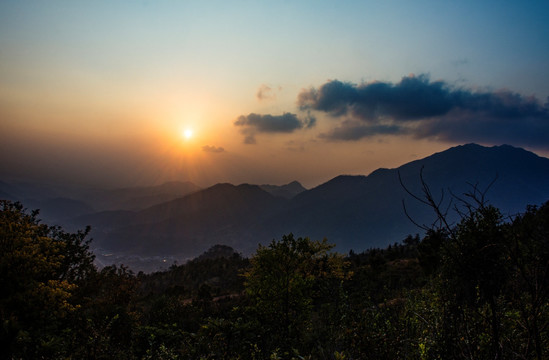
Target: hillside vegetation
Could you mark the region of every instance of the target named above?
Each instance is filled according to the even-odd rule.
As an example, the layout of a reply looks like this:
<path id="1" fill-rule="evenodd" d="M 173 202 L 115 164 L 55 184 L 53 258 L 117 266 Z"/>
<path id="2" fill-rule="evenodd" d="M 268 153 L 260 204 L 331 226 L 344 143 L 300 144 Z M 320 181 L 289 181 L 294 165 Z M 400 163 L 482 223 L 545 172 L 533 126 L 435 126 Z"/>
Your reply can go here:
<path id="1" fill-rule="evenodd" d="M 94 267 L 86 231 L 71 233 L 39 223 L 36 213 L 25 212 L 21 204 L 2 200 L 0 218 L 0 300 L 1 332 L 0 357 L 6 359 L 434 359 L 547 359 L 549 353 L 549 201 L 540 207 L 530 206 L 520 215 L 507 219 L 497 209 L 475 198 L 460 209 L 460 220 L 454 224 L 447 223 L 444 212 L 439 213 L 438 222 L 430 226 L 425 237 L 413 236 L 385 248 L 373 248 L 359 253 L 337 254 L 327 240 L 319 241 L 287 234 L 265 246 L 259 246 L 250 258 L 244 258 L 229 247 L 218 245 L 196 259 L 163 272 L 134 274 L 125 267 L 110 266 L 99 270 Z"/>

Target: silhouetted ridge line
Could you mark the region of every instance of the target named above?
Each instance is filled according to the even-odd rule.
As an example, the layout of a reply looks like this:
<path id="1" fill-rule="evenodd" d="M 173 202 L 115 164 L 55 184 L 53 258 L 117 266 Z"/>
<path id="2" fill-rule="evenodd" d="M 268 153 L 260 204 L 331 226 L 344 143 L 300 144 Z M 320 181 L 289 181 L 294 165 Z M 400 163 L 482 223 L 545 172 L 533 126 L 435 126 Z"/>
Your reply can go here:
<path id="1" fill-rule="evenodd" d="M 538 205 L 549 199 L 549 160 L 522 149 L 507 145 L 488 147 L 466 143 L 392 169 L 380 168 L 367 175 L 341 175 L 309 190 L 303 190 L 298 182 L 281 186 L 221 183 L 136 211 L 116 211 L 95 213 L 73 218 L 70 225 L 76 228 L 91 225 L 94 245 L 111 251 L 149 255 L 176 254 L 184 259 L 197 256 L 215 244 L 228 245 L 246 255 L 256 250 L 258 243 L 265 244 L 288 233 L 318 239 L 326 238 L 337 245 L 336 251 L 345 252 L 351 249 L 359 251 L 373 247 L 383 247 L 404 239 L 407 235 L 421 232 L 405 215 L 402 204 L 404 200 L 408 211 L 419 224 L 430 224 L 433 220 L 432 210 L 410 198 L 399 183 L 399 173 L 404 184 L 415 194 L 421 191 L 419 175 L 422 168 L 424 178 L 435 195 L 445 193 L 447 202 L 450 192 L 459 196 L 471 190 L 471 184 L 483 189 L 497 179 L 486 195 L 489 203 L 499 208 L 504 215 L 523 211 L 528 204 Z M 291 185 L 300 192 L 292 196 L 281 196 L 275 192 Z"/>

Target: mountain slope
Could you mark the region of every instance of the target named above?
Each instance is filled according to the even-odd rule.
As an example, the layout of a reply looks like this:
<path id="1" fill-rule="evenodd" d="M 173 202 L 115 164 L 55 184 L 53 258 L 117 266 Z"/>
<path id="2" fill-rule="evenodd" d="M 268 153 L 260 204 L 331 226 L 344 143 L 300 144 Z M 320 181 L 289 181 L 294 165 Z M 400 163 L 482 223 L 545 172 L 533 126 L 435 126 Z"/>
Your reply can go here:
<path id="1" fill-rule="evenodd" d="M 288 184 L 280 186 L 272 185 L 260 185 L 260 188 L 266 191 L 275 196 L 284 197 L 282 198 L 290 199 L 301 193 L 306 190 L 298 181 L 294 181 Z"/>
<path id="2" fill-rule="evenodd" d="M 45 200 L 29 200 L 24 204 L 30 209 L 40 209 L 40 218 L 45 222 L 51 224 L 62 223 L 62 221 L 76 216 L 93 213 L 96 211 L 89 205 L 83 201 L 59 197 Z"/>
<path id="3" fill-rule="evenodd" d="M 103 210 L 129 210 L 136 211 L 184 196 L 200 190 L 201 188 L 190 182 L 169 182 L 156 186 L 125 188 L 110 190 L 102 190 L 94 192 L 88 196 L 88 201 L 97 208 Z"/>
<path id="4" fill-rule="evenodd" d="M 409 213 L 418 224 L 430 225 L 435 219 L 432 210 L 413 199 L 407 194 L 399 180 L 399 173 L 404 185 L 415 194 L 421 195 L 420 174 L 423 168 L 423 178 L 437 198 L 443 197 L 448 202 L 452 194 L 459 196 L 474 190 L 473 185 L 483 192 L 493 182 L 486 194 L 486 199 L 507 214 L 513 214 L 524 210 L 527 204 L 538 204 L 549 199 L 549 159 L 542 158 L 530 152 L 506 145 L 488 148 L 473 144 L 456 147 L 404 165 L 396 169 L 379 169 L 367 176 L 339 176 L 315 188 L 300 194 L 294 198 L 287 211 L 272 219 L 267 226 L 276 230 L 276 236 L 292 231 L 297 234 L 317 238 L 327 237 L 331 242 L 336 242 L 338 251 L 346 251 L 350 249 L 361 250 L 371 246 L 385 246 L 390 243 L 402 240 L 407 234 L 422 232 L 406 217 L 403 201 Z"/>
<path id="5" fill-rule="evenodd" d="M 95 212 L 105 213 L 113 210 L 111 222 L 122 221 L 121 225 L 126 223 L 126 216 L 118 217 L 118 211 L 138 211 L 146 208 L 182 197 L 200 190 L 198 186 L 190 182 L 169 182 L 158 186 L 136 187 L 117 189 L 94 189 L 71 186 L 53 185 L 21 182 L 11 183 L 0 181 L 0 199 L 4 199 L 22 202 L 28 209 L 40 209 L 40 218 L 46 222 L 71 227 L 67 219 L 82 216 L 80 220 L 91 219 L 93 224 L 102 224 L 96 219 L 110 215 L 94 216 Z M 81 221 L 72 221 L 80 225 Z"/>
<path id="6" fill-rule="evenodd" d="M 405 215 L 403 202 L 416 223 L 430 225 L 435 219 L 432 210 L 413 199 L 407 194 L 400 181 L 413 193 L 421 195 L 420 173 L 435 196 L 444 196 L 445 202 L 451 198 L 450 193 L 460 196 L 477 188 L 483 192 L 492 183 L 485 198 L 507 215 L 523 211 L 528 204 L 539 204 L 549 200 L 549 160 L 522 149 L 507 146 L 485 147 L 473 144 L 455 147 L 403 165 L 395 169 L 379 169 L 366 176 L 339 176 L 315 188 L 300 192 L 289 199 L 274 195 L 258 186 L 221 184 L 136 212 L 105 213 L 96 216 L 92 215 L 80 219 L 94 220 L 90 225 L 98 231 L 92 235 L 103 248 L 139 254 L 182 254 L 189 256 L 199 254 L 214 244 L 224 244 L 248 254 L 255 250 L 258 243 L 267 244 L 274 239 L 291 232 L 298 236 L 308 236 L 315 239 L 327 238 L 331 242 L 337 244 L 336 251 L 345 252 L 351 249 L 359 251 L 375 246 L 383 246 L 403 239 L 409 234 L 422 233 Z"/>
<path id="7" fill-rule="evenodd" d="M 229 184 L 218 184 L 206 189 L 169 202 L 154 206 L 136 213 L 128 218 L 119 228 L 99 236 L 100 246 L 117 251 L 131 251 L 141 254 L 164 254 L 168 253 L 187 254 L 197 254 L 216 244 L 235 245 L 239 250 L 252 251 L 266 234 L 258 225 L 273 214 L 279 212 L 287 204 L 287 200 L 272 195 L 254 185 L 245 184 L 236 186 Z M 99 228 L 105 229 L 99 224 Z"/>

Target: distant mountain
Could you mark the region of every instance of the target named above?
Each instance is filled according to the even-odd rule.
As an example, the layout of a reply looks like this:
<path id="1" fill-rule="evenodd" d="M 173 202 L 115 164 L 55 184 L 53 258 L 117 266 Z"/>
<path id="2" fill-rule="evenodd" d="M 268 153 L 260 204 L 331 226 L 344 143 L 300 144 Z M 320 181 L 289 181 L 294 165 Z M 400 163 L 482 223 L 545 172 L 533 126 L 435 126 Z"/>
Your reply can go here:
<path id="1" fill-rule="evenodd" d="M 83 226 L 85 220 L 95 220 L 91 225 L 100 231 L 92 233 L 99 247 L 119 252 L 130 251 L 139 254 L 184 254 L 188 256 L 195 256 L 216 244 L 228 245 L 243 251 L 251 252 L 268 234 L 261 226 L 268 218 L 280 212 L 287 204 L 288 200 L 270 194 L 255 185 L 242 184 L 237 186 L 229 184 L 218 184 L 178 199 L 135 212 L 107 212 L 96 218 L 91 216 L 75 219 L 78 225 Z M 118 221 L 112 221 L 116 217 Z M 117 227 L 113 229 L 115 222 Z"/>
<path id="2" fill-rule="evenodd" d="M 65 220 L 86 214 L 94 213 L 96 211 L 90 205 L 82 201 L 66 198 L 59 197 L 57 198 L 42 200 L 29 200 L 23 204 L 29 209 L 39 209 L 40 211 L 39 216 L 43 222 L 50 224 L 62 224 L 64 220 Z"/>
<path id="3" fill-rule="evenodd" d="M 260 188 L 275 196 L 286 198 L 286 199 L 290 199 L 301 193 L 307 189 L 302 186 L 298 181 L 294 181 L 288 184 L 280 186 L 272 185 L 260 185 Z"/>
<path id="4" fill-rule="evenodd" d="M 354 176 L 342 175 L 312 189 L 303 191 L 297 182 L 282 187 L 221 184 L 160 204 L 138 211 L 105 212 L 77 218 L 78 225 L 92 224 L 97 245 L 113 251 L 149 255 L 180 254 L 186 258 L 198 255 L 215 244 L 225 244 L 246 254 L 253 252 L 259 243 L 265 244 L 288 233 L 319 239 L 326 238 L 337 245 L 336 250 L 343 253 L 351 249 L 359 251 L 375 246 L 383 246 L 403 239 L 409 234 L 422 233 L 405 215 L 403 202 L 416 223 L 430 225 L 435 219 L 432 210 L 413 199 L 407 194 L 399 180 L 412 192 L 421 195 L 420 172 L 434 194 L 448 201 L 452 194 L 462 196 L 476 187 L 482 192 L 493 182 L 486 194 L 487 200 L 508 215 L 523 211 L 528 204 L 541 204 L 549 199 L 549 160 L 522 149 L 507 146 L 485 147 L 473 144 L 454 147 L 420 160 L 414 161 L 395 169 L 379 169 L 366 176 Z M 279 196 L 278 190 L 290 191 L 284 196 Z M 298 193 L 292 196 L 292 190 Z"/>
<path id="5" fill-rule="evenodd" d="M 27 202 L 29 200 L 42 200 L 51 199 L 64 196 L 68 196 L 54 187 L 56 186 L 51 185 L 27 182 L 10 182 L 0 181 L 0 193 L 2 193 L 2 199 Z"/>
<path id="6" fill-rule="evenodd" d="M 44 221 L 57 224 L 70 225 L 65 219 L 80 217 L 84 219 L 83 215 L 89 215 L 91 219 L 101 218 L 108 211 L 115 212 L 106 216 L 112 216 L 111 220 L 119 220 L 119 211 L 137 211 L 182 197 L 202 189 L 191 182 L 170 182 L 157 186 L 125 188 L 117 189 L 96 189 L 72 187 L 65 187 L 58 185 L 48 185 L 22 182 L 10 183 L 0 181 L 0 199 L 4 199 L 21 202 L 29 209 L 40 209 L 40 218 Z M 92 214 L 100 211 L 103 215 L 96 216 Z"/>
<path id="7" fill-rule="evenodd" d="M 69 197 L 74 189 L 69 189 L 53 185 L 25 182 L 19 182 L 9 183 L 0 181 L 0 199 L 20 202 L 29 210 L 40 209 L 39 217 L 42 221 L 52 225 L 62 225 L 64 220 L 71 218 L 98 211 L 83 200 Z"/>
<path id="8" fill-rule="evenodd" d="M 201 188 L 190 182 L 170 182 L 157 186 L 125 188 L 110 190 L 98 190 L 89 194 L 86 200 L 92 204 L 96 208 L 104 210 L 141 210 L 151 206 L 163 203 L 189 194 L 200 190 Z"/>
<path id="9" fill-rule="evenodd" d="M 5 182 L 1 181 L 0 182 L 0 199 L 7 200 L 15 200 L 15 196 L 13 194 L 13 189 L 11 185 Z"/>
<path id="10" fill-rule="evenodd" d="M 44 219 L 61 219 L 62 225 L 72 231 L 92 225 L 93 248 L 101 249 L 103 263 L 117 256 L 134 256 L 138 259 L 157 257 L 163 262 L 173 258 L 188 259 L 197 256 L 216 244 L 227 245 L 246 255 L 255 251 L 259 243 L 266 244 L 290 232 L 297 236 L 308 236 L 314 239 L 326 238 L 337 245 L 336 251 L 345 252 L 351 250 L 360 251 L 372 247 L 384 247 L 391 243 L 403 240 L 409 234 L 423 233 L 405 214 L 404 207 L 416 223 L 430 225 L 435 219 L 433 211 L 411 197 L 404 189 L 399 179 L 412 192 L 421 196 L 420 173 L 436 197 L 443 197 L 443 208 L 453 195 L 460 196 L 475 189 L 486 192 L 486 199 L 506 215 L 512 215 L 525 210 L 527 204 L 537 205 L 549 200 L 549 160 L 522 149 L 506 145 L 489 147 L 468 143 L 403 165 L 395 169 L 379 169 L 366 176 L 342 175 L 307 191 L 297 181 L 283 186 L 218 184 L 203 190 L 191 183 L 170 183 L 159 186 L 110 190 L 73 190 L 64 198 L 58 188 L 24 183 L 14 184 L 0 182 L 0 194 L 14 200 L 20 200 L 29 208 L 42 208 L 41 215 Z"/>

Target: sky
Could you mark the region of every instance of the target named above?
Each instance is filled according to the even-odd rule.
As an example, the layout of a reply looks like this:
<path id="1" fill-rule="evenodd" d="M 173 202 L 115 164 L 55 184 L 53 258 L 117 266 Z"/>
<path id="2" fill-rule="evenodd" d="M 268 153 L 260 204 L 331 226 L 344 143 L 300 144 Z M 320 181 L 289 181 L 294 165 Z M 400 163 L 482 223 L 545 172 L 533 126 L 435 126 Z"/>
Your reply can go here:
<path id="1" fill-rule="evenodd" d="M 179 180 L 206 186 L 221 182 L 281 185 L 296 180 L 311 188 L 342 174 L 368 174 L 379 167 L 392 168 L 459 144 L 475 142 L 487 146 L 509 144 L 549 157 L 549 3 L 545 1 L 228 1 L 99 0 L 36 1 L 2 0 L 0 4 L 0 179 L 115 187 L 140 186 Z"/>

